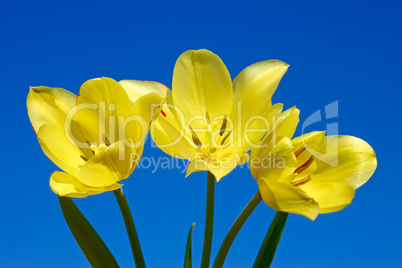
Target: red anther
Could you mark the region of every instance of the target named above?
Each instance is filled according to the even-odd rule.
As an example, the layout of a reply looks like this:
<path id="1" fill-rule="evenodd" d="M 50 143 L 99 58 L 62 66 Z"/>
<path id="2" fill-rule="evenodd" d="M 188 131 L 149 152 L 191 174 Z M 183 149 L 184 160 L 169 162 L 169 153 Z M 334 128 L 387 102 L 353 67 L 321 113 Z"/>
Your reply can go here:
<path id="1" fill-rule="evenodd" d="M 161 109 L 161 113 L 165 118 L 166 116 L 166 115 L 164 111 L 162 110 Z"/>

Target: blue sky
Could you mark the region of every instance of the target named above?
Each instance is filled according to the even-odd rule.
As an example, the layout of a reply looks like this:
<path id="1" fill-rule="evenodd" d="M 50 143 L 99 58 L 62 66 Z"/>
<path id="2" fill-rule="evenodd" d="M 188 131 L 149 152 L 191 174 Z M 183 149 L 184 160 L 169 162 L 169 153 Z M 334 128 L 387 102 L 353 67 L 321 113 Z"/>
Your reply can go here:
<path id="1" fill-rule="evenodd" d="M 0 11 L 0 47 L 2 105 L 3 117 L 0 135 L 2 143 L 2 179 L 0 235 L 0 267 L 89 267 L 64 221 L 56 196 L 48 187 L 49 175 L 58 168 L 42 153 L 27 116 L 25 101 L 30 86 L 44 85 L 64 88 L 76 93 L 83 82 L 91 78 L 106 76 L 116 79 L 156 80 L 170 86 L 174 63 L 180 54 L 189 49 L 207 48 L 220 56 L 227 66 L 233 79 L 245 66 L 267 59 L 279 59 L 291 65 L 274 96 L 274 102 L 281 102 L 288 108 L 296 105 L 301 111 L 302 121 L 314 112 L 335 101 L 339 101 L 339 117 L 330 121 L 339 123 L 339 133 L 363 138 L 375 149 L 378 159 L 378 168 L 373 177 L 357 191 L 352 204 L 340 212 L 320 216 L 313 222 L 299 215 L 290 215 L 274 263 L 275 267 L 400 267 L 402 263 L 400 256 L 402 235 L 400 225 L 401 181 L 398 137 L 401 131 L 400 108 L 402 44 L 400 29 L 402 23 L 400 2 L 386 1 L 340 1 L 332 2 L 312 1 L 206 1 L 200 2 L 160 1 L 137 2 L 105 1 L 10 1 L 2 3 Z M 193 252 L 195 264 L 200 261 L 204 220 L 206 173 L 200 172 L 185 178 L 179 169 L 152 172 L 148 169 L 137 169 L 125 183 L 124 190 L 133 212 L 148 267 L 182 267 L 187 231 L 195 221 Z M 122 267 L 130 267 L 133 262 L 122 219 L 112 192 L 75 201 L 102 237 Z M 239 168 L 216 184 L 216 223 L 212 250 L 214 254 L 229 227 L 257 189 L 257 184 L 246 168 Z M 228 256 L 226 267 L 250 267 L 275 211 L 261 203 L 239 234 Z M 165 156 L 161 151 L 150 147 L 148 142 L 144 156 Z M 324 130 L 325 122 L 308 129 Z"/>

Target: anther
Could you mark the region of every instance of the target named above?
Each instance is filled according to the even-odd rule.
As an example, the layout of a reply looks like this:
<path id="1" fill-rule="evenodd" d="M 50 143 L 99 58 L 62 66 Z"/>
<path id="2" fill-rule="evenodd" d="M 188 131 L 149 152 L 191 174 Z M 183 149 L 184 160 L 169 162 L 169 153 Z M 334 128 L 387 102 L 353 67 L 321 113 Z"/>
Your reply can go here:
<path id="1" fill-rule="evenodd" d="M 91 151 L 95 156 L 95 153 L 92 149 L 92 145 L 87 139 L 86 142 L 88 146 L 91 150 Z"/>
<path id="2" fill-rule="evenodd" d="M 296 150 L 295 155 L 297 158 L 301 153 L 305 151 L 306 147 L 304 147 L 300 148 L 297 152 Z"/>
<path id="3" fill-rule="evenodd" d="M 215 153 L 216 152 L 216 148 L 214 147 L 210 149 L 210 153 Z"/>
<path id="4" fill-rule="evenodd" d="M 103 142 L 104 142 L 106 146 L 110 146 L 110 143 L 105 134 L 106 133 L 103 133 L 102 138 L 103 138 Z"/>
<path id="5" fill-rule="evenodd" d="M 206 120 L 208 124 L 211 124 L 210 118 L 208 113 L 206 110 L 205 118 L 206 116 Z"/>
<path id="6" fill-rule="evenodd" d="M 230 130 L 225 136 L 222 140 L 221 143 L 221 145 L 223 145 L 225 141 L 226 141 L 230 134 L 231 134 L 232 130 Z"/>
<path id="7" fill-rule="evenodd" d="M 80 155 L 80 156 L 86 163 L 88 160 L 88 158 L 84 157 L 86 156 Z"/>
<path id="8" fill-rule="evenodd" d="M 202 143 L 201 142 L 195 133 L 192 133 L 192 139 L 195 145 L 199 148 L 203 147 L 202 146 Z"/>
<path id="9" fill-rule="evenodd" d="M 309 176 L 307 177 L 294 182 L 291 182 L 291 185 L 296 187 L 299 186 L 300 186 L 310 181 L 311 179 L 311 177 Z"/>
<path id="10" fill-rule="evenodd" d="M 314 158 L 312 155 L 308 160 L 295 170 L 294 173 L 298 173 L 299 174 L 310 166 L 314 159 Z"/>
<path id="11" fill-rule="evenodd" d="M 222 136 L 226 130 L 227 123 L 227 119 L 226 114 L 223 119 L 222 125 L 220 129 L 220 136 Z"/>

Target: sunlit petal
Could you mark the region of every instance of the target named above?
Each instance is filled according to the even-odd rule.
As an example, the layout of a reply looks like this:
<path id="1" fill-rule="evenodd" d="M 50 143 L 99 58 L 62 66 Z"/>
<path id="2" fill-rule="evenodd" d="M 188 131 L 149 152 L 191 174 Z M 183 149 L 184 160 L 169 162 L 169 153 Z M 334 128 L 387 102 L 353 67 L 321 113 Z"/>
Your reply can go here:
<path id="1" fill-rule="evenodd" d="M 65 117 L 69 110 L 75 106 L 76 99 L 76 95 L 64 89 L 58 88 L 52 88 L 40 86 L 41 87 L 31 87 L 27 99 L 27 104 L 28 114 L 33 127 L 36 133 L 38 133 L 39 129 L 42 125 L 47 124 L 61 128 L 64 128 Z"/>
<path id="2" fill-rule="evenodd" d="M 233 95 L 231 78 L 227 68 L 219 57 L 210 51 L 203 49 L 199 50 L 192 50 L 184 52 L 178 59 L 174 69 L 172 85 L 173 103 L 182 110 L 186 117 L 187 121 L 195 116 L 204 116 L 207 111 L 212 120 L 215 116 L 229 115 L 231 111 Z"/>
<path id="3" fill-rule="evenodd" d="M 377 166 L 377 161 L 373 148 L 363 140 L 352 136 L 340 136 L 328 136 L 326 142 L 326 153 L 317 157 L 317 169 L 315 173 L 313 182 L 317 183 L 322 182 L 340 182 L 356 189 L 366 182 L 373 174 Z"/>
<path id="4" fill-rule="evenodd" d="M 107 191 L 112 191 L 120 188 L 123 185 L 117 183 L 108 187 L 99 187 L 101 188 L 90 187 L 82 183 L 69 174 L 61 172 L 55 172 L 51 175 L 50 182 L 50 186 L 53 191 L 60 196 L 75 197 L 87 197 L 85 196 L 101 193 Z"/>
<path id="5" fill-rule="evenodd" d="M 172 93 L 170 89 L 161 83 L 150 81 L 128 80 L 123 80 L 119 81 L 119 83 L 124 89 L 126 92 L 131 102 L 135 102 L 141 97 L 147 94 L 152 93 L 156 93 L 162 97 L 163 98 L 167 97 L 168 98 L 168 102 L 173 100 L 172 99 Z"/>
<path id="6" fill-rule="evenodd" d="M 83 155 L 81 150 L 74 144 L 67 139 L 63 129 L 60 128 L 53 125 L 46 124 L 41 126 L 38 133 L 38 139 L 42 149 L 48 158 L 54 162 L 57 166 L 68 173 L 72 174 L 73 176 L 77 176 L 78 173 L 81 166 L 85 164 L 84 160 L 81 156 Z"/>
<path id="7" fill-rule="evenodd" d="M 132 147 L 135 147 L 126 140 L 121 140 L 118 142 L 110 145 L 105 152 L 101 152 L 96 154 L 87 161 L 85 165 L 81 167 L 77 179 L 88 186 L 97 187 L 105 187 L 110 186 L 116 183 L 120 180 L 128 177 L 136 163 L 135 162 L 139 156 L 136 154 L 138 149 Z"/>
<path id="8" fill-rule="evenodd" d="M 340 210 L 346 206 L 350 204 L 354 196 L 355 190 L 350 186 L 345 184 L 334 182 L 324 182 L 320 183 L 308 183 L 299 187 L 313 198 L 319 205 L 320 209 L 320 213 L 325 213 L 334 212 Z"/>
<path id="9" fill-rule="evenodd" d="M 261 177 L 258 181 L 259 186 L 262 198 L 267 205 L 276 210 L 281 211 L 292 213 L 300 214 L 305 216 L 312 220 L 316 218 L 319 212 L 319 206 L 316 201 L 312 198 L 305 192 L 299 188 L 288 185 L 288 184 L 279 182 Z"/>

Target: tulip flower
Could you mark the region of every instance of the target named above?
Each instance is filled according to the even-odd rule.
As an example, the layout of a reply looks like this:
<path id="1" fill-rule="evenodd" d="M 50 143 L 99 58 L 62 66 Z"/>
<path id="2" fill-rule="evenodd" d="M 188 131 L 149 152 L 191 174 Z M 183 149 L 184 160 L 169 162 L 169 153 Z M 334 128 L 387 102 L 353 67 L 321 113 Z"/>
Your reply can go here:
<path id="1" fill-rule="evenodd" d="M 166 153 L 176 157 L 191 160 L 187 170 L 187 176 L 195 171 L 208 170 L 219 180 L 230 172 L 237 165 L 248 161 L 248 152 L 253 144 L 257 144 L 270 129 L 270 125 L 282 109 L 282 104 L 272 105 L 271 98 L 284 74 L 288 68 L 287 64 L 278 60 L 270 60 L 257 63 L 245 68 L 232 82 L 229 72 L 220 58 L 210 51 L 203 49 L 186 51 L 177 60 L 173 74 L 172 91 L 160 84 L 151 83 L 143 84 L 145 92 L 157 92 L 167 97 L 167 108 L 164 108 L 164 116 L 159 116 L 151 128 L 151 135 L 157 146 Z M 120 81 L 130 97 L 131 88 L 139 82 Z M 134 92 L 131 101 L 137 97 Z"/>
<path id="2" fill-rule="evenodd" d="M 81 86 L 78 97 L 69 91 L 60 88 L 38 87 L 31 87 L 27 100 L 28 115 L 43 151 L 63 172 L 55 171 L 50 177 L 50 187 L 58 196 L 81 197 L 118 189 L 123 185 L 118 182 L 128 177 L 134 169 L 143 151 L 144 140 L 152 117 L 150 107 L 151 103 L 161 103 L 161 97 L 155 93 L 145 95 L 139 99 L 135 103 L 131 103 L 125 91 L 119 83 L 109 78 L 100 78 L 87 81 Z"/>
<path id="3" fill-rule="evenodd" d="M 339 135 L 326 136 L 324 131 L 311 132 L 291 140 L 298 122 L 299 112 L 295 107 L 284 112 L 278 119 L 276 130 L 266 136 L 262 142 L 265 147 L 253 149 L 250 154 L 252 175 L 257 180 L 262 198 L 267 205 L 278 211 L 301 214 L 313 220 L 321 213 L 328 213 L 338 211 L 350 204 L 355 195 L 355 190 L 365 183 L 373 174 L 377 166 L 377 162 L 374 150 L 364 141 L 356 137 Z"/>

